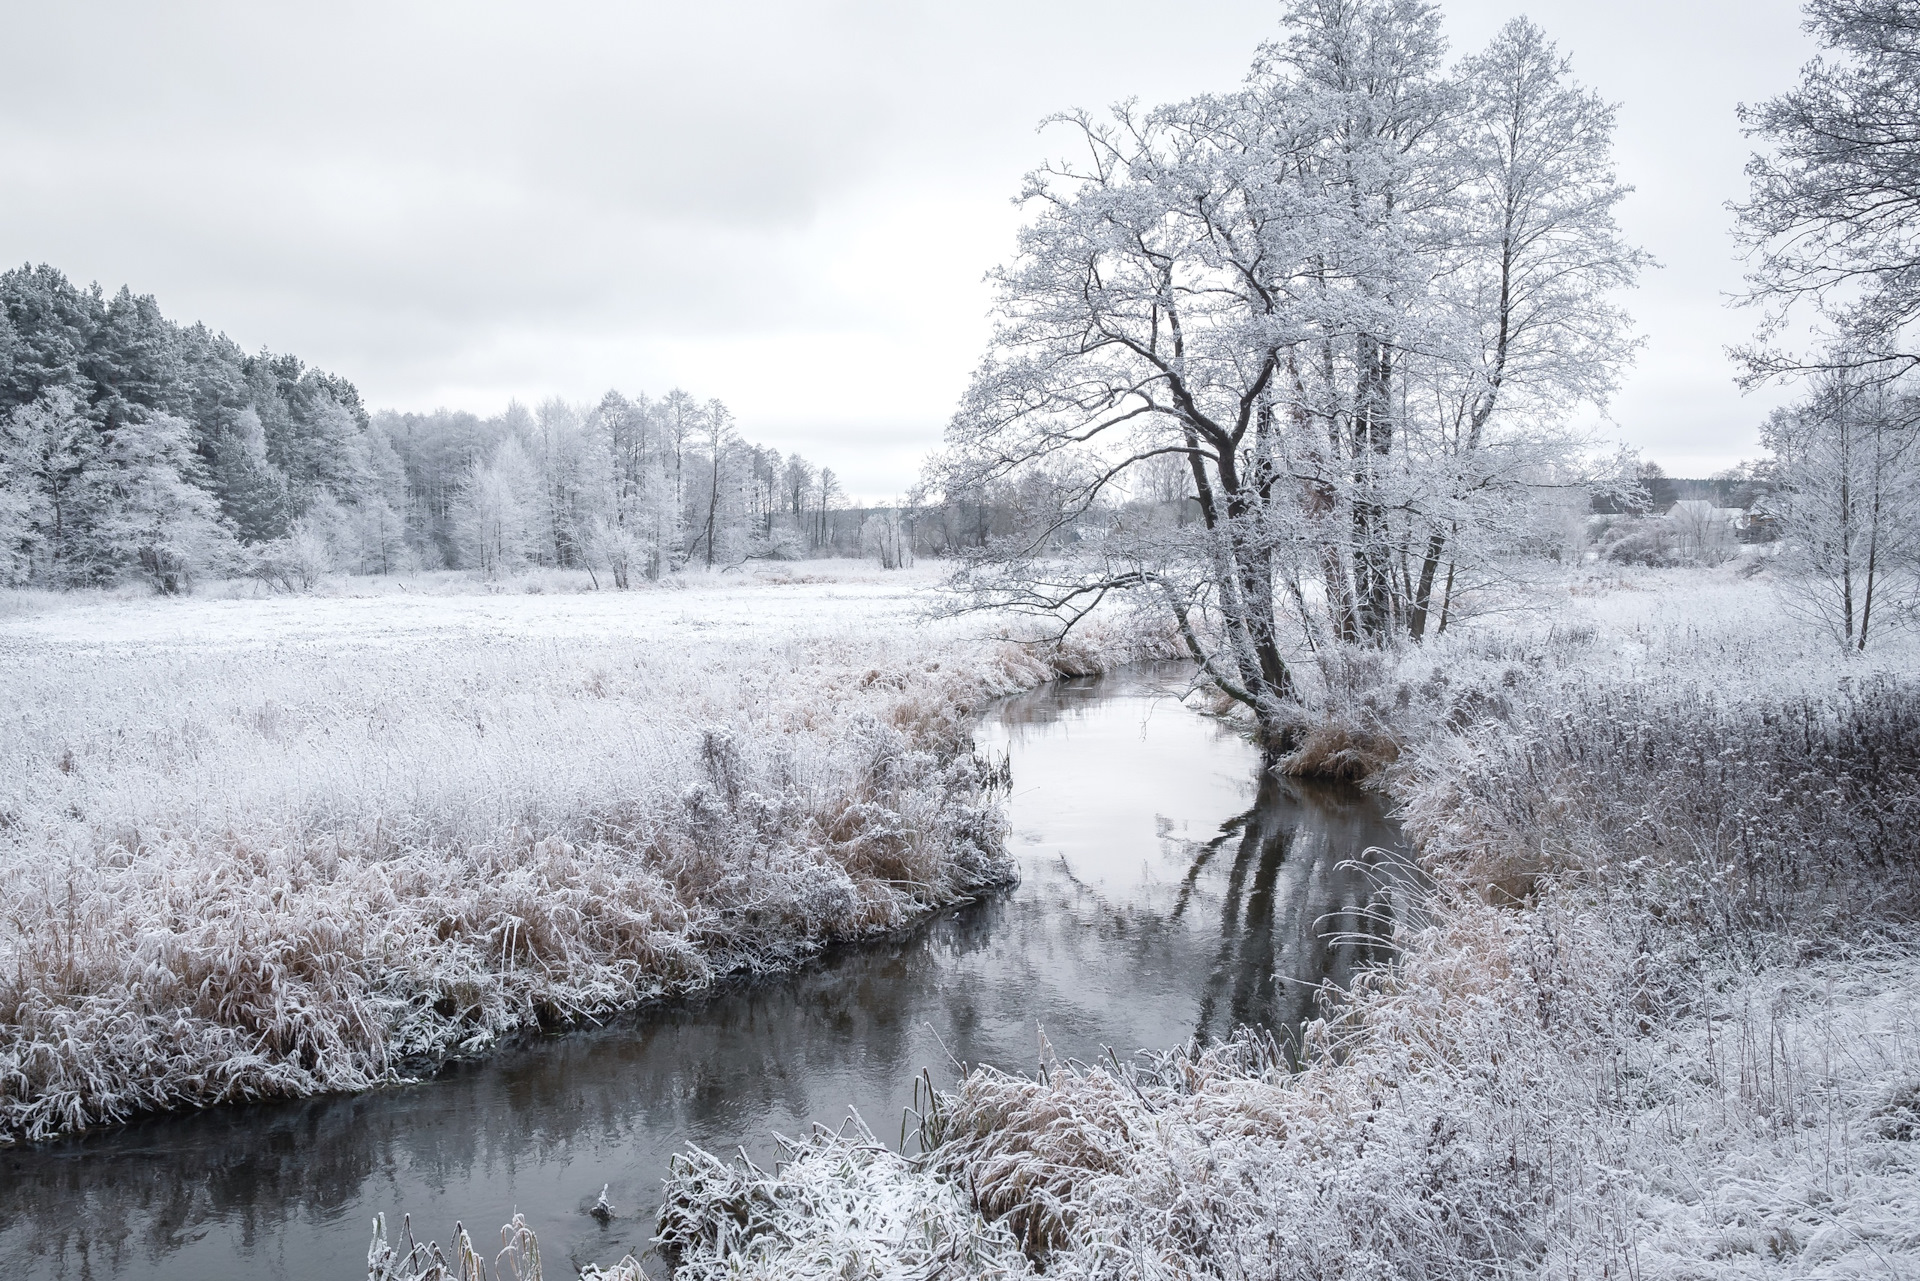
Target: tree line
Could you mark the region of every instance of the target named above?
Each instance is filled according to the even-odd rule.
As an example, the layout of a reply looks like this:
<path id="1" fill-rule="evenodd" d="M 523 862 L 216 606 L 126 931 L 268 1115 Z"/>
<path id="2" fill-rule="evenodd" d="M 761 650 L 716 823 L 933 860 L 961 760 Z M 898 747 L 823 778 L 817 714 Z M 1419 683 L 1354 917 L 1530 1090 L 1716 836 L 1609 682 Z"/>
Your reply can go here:
<path id="1" fill-rule="evenodd" d="M 532 409 L 517 403 L 493 418 L 444 410 L 429 414 L 377 413 L 370 425 L 399 458 L 408 505 L 399 523 L 412 532 L 407 552 L 431 567 L 460 566 L 496 576 L 529 565 L 583 569 L 619 588 L 691 565 L 717 569 L 756 558 L 785 558 L 849 550 L 837 517 L 847 500 L 834 470 L 743 439 L 726 404 L 675 390 L 657 398 L 610 391 L 593 405 L 551 399 Z M 363 571 L 382 570 L 363 543 Z M 334 537 L 317 526 L 311 536 Z"/>
<path id="2" fill-rule="evenodd" d="M 176 592 L 200 575 L 250 573 L 287 588 L 310 586 L 323 574 L 456 567 L 498 576 L 531 565 L 578 568 L 618 588 L 690 565 L 718 567 L 757 556 L 886 553 L 889 515 L 849 512 L 834 471 L 744 440 L 724 403 L 675 390 L 657 398 L 609 392 L 596 404 L 511 405 L 502 415 L 369 413 L 352 382 L 270 351 L 249 354 L 224 334 L 167 320 L 152 297 L 76 286 L 52 266 L 24 266 L 0 274 L 0 585 L 88 586 L 141 577 Z"/>
<path id="3" fill-rule="evenodd" d="M 0 274 L 0 582 L 69 586 L 108 583 L 138 572 L 174 588 L 193 572 L 224 562 L 236 544 L 277 538 L 323 494 L 356 496 L 383 463 L 366 434 L 366 412 L 352 383 L 267 350 L 249 356 L 230 339 L 201 325 L 182 327 L 166 319 L 151 297 L 78 288 L 51 266 L 24 266 Z"/>

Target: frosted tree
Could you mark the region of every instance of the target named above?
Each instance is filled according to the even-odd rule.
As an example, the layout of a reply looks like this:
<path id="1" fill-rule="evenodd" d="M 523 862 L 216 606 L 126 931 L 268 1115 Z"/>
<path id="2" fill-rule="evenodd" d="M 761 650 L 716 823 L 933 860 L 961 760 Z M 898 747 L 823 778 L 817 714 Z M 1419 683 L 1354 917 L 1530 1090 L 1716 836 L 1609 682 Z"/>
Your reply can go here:
<path id="1" fill-rule="evenodd" d="M 650 463 L 642 475 L 629 520 L 643 558 L 644 574 L 649 581 L 657 581 L 679 565 L 679 551 L 683 541 L 684 523 L 678 493 L 677 471 L 663 458 Z"/>
<path id="2" fill-rule="evenodd" d="M 1910 604 L 1915 531 L 1915 398 L 1910 375 L 1920 363 L 1920 256 L 1913 231 L 1920 221 L 1920 11 L 1912 0 L 1811 0 L 1805 25 L 1823 47 L 1793 90 L 1740 113 L 1749 134 L 1765 146 L 1749 163 L 1750 198 L 1738 208 L 1741 238 L 1754 264 L 1745 301 L 1762 313 L 1757 343 L 1742 352 L 1748 382 L 1812 375 L 1805 402 L 1772 415 L 1765 432 L 1783 485 L 1777 504 L 1791 602 L 1826 625 L 1844 646 L 1856 651 Z M 1792 342 L 1794 323 L 1803 322 L 1800 343 Z"/>
<path id="3" fill-rule="evenodd" d="M 464 564 L 492 579 L 510 574 L 521 567 L 536 536 L 539 479 L 517 437 L 506 436 L 488 460 L 474 462 L 455 506 L 455 527 Z"/>
<path id="4" fill-rule="evenodd" d="M 32 529 L 28 494 L 23 487 L 15 487 L 5 460 L 0 460 L 0 586 L 17 586 L 27 581 L 31 570 L 28 542 Z"/>
<path id="5" fill-rule="evenodd" d="M 583 529 L 591 519 L 610 462 L 596 446 L 584 414 L 556 397 L 541 404 L 536 412 L 530 462 L 540 475 L 538 559 L 561 566 L 577 563 L 583 553 Z"/>
<path id="6" fill-rule="evenodd" d="M 1385 417 L 1400 317 L 1386 303 L 1413 249 L 1396 181 L 1440 110 L 1431 82 L 1440 51 L 1435 17 L 1425 6 L 1293 6 L 1288 41 L 1264 50 L 1245 91 L 1144 112 L 1124 107 L 1111 122 L 1065 117 L 1089 159 L 1041 169 L 1022 194 L 1040 213 L 1021 233 L 1017 261 L 996 274 L 999 319 L 994 344 L 954 422 L 940 484 L 948 494 L 987 490 L 1016 479 L 1018 533 L 974 555 L 965 579 L 986 603 L 1079 617 L 1114 591 L 1156 594 L 1213 684 L 1250 708 L 1275 740 L 1290 736 L 1296 685 L 1283 650 L 1275 563 L 1295 581 L 1316 564 L 1337 615 L 1356 613 L 1343 549 L 1352 548 L 1364 575 L 1385 573 L 1371 540 L 1380 534 L 1382 475 L 1373 462 L 1392 443 Z M 1185 460 L 1202 520 L 1179 534 L 1100 517 L 1113 487 L 1163 456 Z M 1283 451 L 1277 437 L 1291 428 L 1299 448 Z M 1364 494 L 1339 511 L 1342 490 Z M 1092 555 L 1060 556 L 1075 543 Z"/>
<path id="7" fill-rule="evenodd" d="M 1664 517 L 1671 528 L 1677 554 L 1683 561 L 1700 564 L 1717 564 L 1733 558 L 1737 545 L 1731 515 L 1705 499 L 1677 500 Z"/>
<path id="8" fill-rule="evenodd" d="M 365 571 L 366 548 L 363 542 L 363 513 L 360 505 L 345 505 L 328 493 L 322 492 L 311 503 L 304 514 L 292 524 L 290 535 L 316 539 L 320 547 L 319 557 L 327 572 L 361 573 Z"/>
<path id="9" fill-rule="evenodd" d="M 665 461 L 656 459 L 643 465 L 613 512 L 592 516 L 586 527 L 584 546 L 589 568 L 606 567 L 617 589 L 628 589 L 635 571 L 649 581 L 657 581 L 676 566 L 683 541 L 684 524 L 681 519 L 670 470 Z"/>
<path id="10" fill-rule="evenodd" d="M 872 556 L 883 569 L 898 569 L 912 566 L 913 561 L 911 533 L 902 522 L 900 511 L 896 508 L 873 511 L 863 520 L 859 534 L 860 546 L 864 555 Z"/>
<path id="11" fill-rule="evenodd" d="M 384 575 L 418 568 L 421 560 L 410 545 L 412 531 L 406 516 L 409 494 L 406 466 L 389 432 L 389 423 L 371 419 L 364 434 L 364 449 L 368 467 L 368 484 L 354 497 L 351 512 L 355 541 L 360 549 L 359 571 Z"/>
<path id="12" fill-rule="evenodd" d="M 1824 53 L 1806 66 L 1795 89 L 1739 113 L 1748 133 L 1767 148 L 1749 162 L 1750 198 L 1738 208 L 1741 238 L 1754 264 L 1745 301 L 1762 312 L 1758 343 L 1743 352 L 1749 381 L 1835 368 L 1856 369 L 1875 377 L 1894 377 L 1920 363 L 1913 325 L 1920 319 L 1920 249 L 1913 232 L 1920 223 L 1920 7 L 1911 0 L 1811 0 L 1804 26 L 1820 41 Z M 1814 343 L 1803 351 L 1786 345 L 1796 310 L 1812 323 Z"/>
<path id="13" fill-rule="evenodd" d="M 797 530 L 805 526 L 805 515 L 808 509 L 808 498 L 816 478 L 814 467 L 796 452 L 787 458 L 781 472 L 780 481 L 782 503 Z"/>
<path id="14" fill-rule="evenodd" d="M 6 571 L 13 580 L 35 579 L 68 586 L 111 581 L 130 571 L 144 574 L 160 591 L 175 592 L 188 586 L 193 576 L 219 566 L 232 541 L 213 495 L 192 480 L 197 471 L 190 423 L 169 414 L 131 410 L 104 432 L 96 426 L 69 387 L 56 385 L 0 421 L 0 487 L 7 538 Z"/>
<path id="15" fill-rule="evenodd" d="M 354 541 L 359 554 L 360 572 L 388 575 L 413 567 L 415 559 L 408 544 L 406 522 L 390 501 L 382 495 L 374 494 L 363 498 L 352 510 Z"/>
<path id="16" fill-rule="evenodd" d="M 1481 563 L 1537 527 L 1536 500 L 1555 503 L 1554 486 L 1585 489 L 1571 463 L 1585 442 L 1568 436 L 1563 423 L 1578 405 L 1604 406 L 1634 349 L 1630 319 L 1611 297 L 1631 285 L 1650 259 L 1621 236 L 1613 211 L 1630 190 L 1617 180 L 1612 157 L 1615 111 L 1603 98 L 1572 81 L 1569 64 L 1533 23 L 1515 18 L 1481 55 L 1464 59 L 1456 72 L 1461 98 L 1452 163 L 1460 177 L 1442 226 L 1445 243 L 1436 294 L 1458 344 L 1428 374 L 1432 414 L 1408 413 L 1408 453 L 1424 484 L 1416 506 L 1424 529 L 1405 607 L 1406 631 L 1417 640 L 1452 610 L 1460 550 Z"/>
<path id="17" fill-rule="evenodd" d="M 17 407 L 0 422 L 0 460 L 4 460 L 9 507 L 15 511 L 16 538 L 9 559 L 26 570 L 22 576 L 67 585 L 88 581 L 100 568 L 92 559 L 92 527 L 98 495 L 90 491 L 86 478 L 100 451 L 99 434 L 70 386 L 58 385 L 46 388 L 34 401 Z"/>
<path id="18" fill-rule="evenodd" d="M 655 408 L 663 443 L 663 458 L 670 458 L 670 473 L 674 486 L 675 500 L 684 515 L 687 509 L 688 497 L 685 486 L 686 462 L 702 423 L 700 407 L 693 397 L 682 389 L 673 388 L 664 396 Z"/>
<path id="19" fill-rule="evenodd" d="M 818 473 L 814 483 L 812 497 L 814 501 L 812 545 L 816 547 L 828 546 L 831 542 L 831 529 L 829 514 L 844 496 L 837 474 L 832 468 L 822 467 Z"/>
<path id="20" fill-rule="evenodd" d="M 268 459 L 264 429 L 257 411 L 249 405 L 234 414 L 229 426 L 215 437 L 209 448 L 216 491 L 228 519 L 246 541 L 272 540 L 284 531 L 290 517 L 290 497 L 285 477 Z"/>
<path id="21" fill-rule="evenodd" d="M 655 581 L 675 565 L 684 541 L 676 470 L 686 442 L 675 434 L 667 405 L 641 397 L 630 399 L 610 390 L 586 417 L 589 440 L 582 454 L 583 555 L 592 572 L 605 567 L 617 588 L 628 589 L 635 573 Z"/>
<path id="22" fill-rule="evenodd" d="M 0 586 L 12 586 L 26 582 L 31 574 L 38 492 L 23 441 L 15 441 L 15 414 L 0 416 Z M 0 315 L 0 341 L 9 338 L 3 315 Z"/>
<path id="23" fill-rule="evenodd" d="M 785 460 L 778 449 L 756 446 L 749 447 L 751 473 L 750 514 L 756 526 L 755 533 L 770 541 L 775 533 L 775 517 L 780 508 L 780 494 Z"/>
<path id="24" fill-rule="evenodd" d="M 95 513 L 91 538 L 103 563 L 136 567 L 156 589 L 170 595 L 188 588 L 195 576 L 222 568 L 233 545 L 230 531 L 221 523 L 219 504 L 210 492 L 186 479 L 194 470 L 191 425 L 167 414 L 149 414 L 123 421 L 113 429 L 85 479 L 86 496 Z"/>
<path id="25" fill-rule="evenodd" d="M 1847 369 L 1823 375 L 1805 403 L 1772 414 L 1762 438 L 1774 455 L 1778 492 L 1767 501 L 1779 527 L 1785 602 L 1821 625 L 1847 650 L 1859 652 L 1889 625 L 1911 620 L 1915 602 L 1915 573 L 1920 567 L 1920 398 Z"/>
<path id="26" fill-rule="evenodd" d="M 707 567 L 733 560 L 747 514 L 743 501 L 743 484 L 750 476 L 730 411 L 720 402 L 713 399 L 701 411 L 700 422 L 705 434 L 705 457 L 699 461 L 706 476 L 699 492 L 692 495 L 692 517 L 689 522 L 696 530 L 688 555 L 702 553 Z"/>
<path id="27" fill-rule="evenodd" d="M 1062 118 L 1083 155 L 1032 174 L 1023 195 L 1038 215 L 1021 232 L 1017 259 L 996 274 L 996 337 L 955 419 L 932 478 L 947 496 L 997 494 L 1008 531 L 971 554 L 961 579 L 981 603 L 1075 619 L 1117 591 L 1165 611 L 1210 681 L 1252 711 L 1273 743 L 1287 744 L 1301 720 L 1291 653 L 1423 632 L 1441 565 L 1459 561 L 1464 540 L 1514 539 L 1538 488 L 1569 481 L 1571 440 L 1559 422 L 1578 400 L 1600 398 L 1631 347 L 1605 293 L 1630 279 L 1640 260 L 1612 228 L 1611 113 L 1566 78 L 1565 65 L 1532 27 L 1511 25 L 1484 56 L 1445 76 L 1437 10 L 1417 0 L 1305 0 L 1286 9 L 1286 36 L 1263 49 L 1243 89 L 1099 121 L 1083 113 Z M 1184 466 L 1192 522 L 1154 520 L 1135 496 L 1165 487 L 1171 460 Z"/>

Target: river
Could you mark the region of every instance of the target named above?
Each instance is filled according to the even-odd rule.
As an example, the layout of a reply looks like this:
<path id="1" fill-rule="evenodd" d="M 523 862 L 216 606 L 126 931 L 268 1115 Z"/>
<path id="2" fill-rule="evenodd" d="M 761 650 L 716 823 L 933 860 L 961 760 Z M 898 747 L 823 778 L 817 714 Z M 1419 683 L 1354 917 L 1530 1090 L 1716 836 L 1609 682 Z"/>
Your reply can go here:
<path id="1" fill-rule="evenodd" d="M 686 1145 L 771 1158 L 775 1135 L 842 1123 L 854 1109 L 881 1138 L 895 1140 L 919 1070 L 950 1083 L 962 1063 L 1030 1070 L 1044 1053 L 1089 1061 L 1226 1033 L 1241 1022 L 1287 1031 L 1312 1014 L 1320 981 L 1344 985 L 1354 965 L 1384 956 L 1387 918 L 1403 895 L 1395 831 L 1376 799 L 1359 791 L 1262 778 L 1257 753 L 1242 737 L 1179 704 L 1185 669 L 1170 664 L 1052 685 L 998 704 L 977 734 L 982 750 L 1011 763 L 1010 842 L 1023 876 L 1017 888 L 942 914 L 901 938 L 834 950 L 797 974 L 725 985 L 704 997 L 641 1010 L 598 1028 L 527 1039 L 423 1082 L 352 1096 L 214 1109 L 0 1155 L 0 1277 L 346 1281 L 362 1275 L 372 1215 L 411 1212 L 417 1235 L 443 1240 L 462 1218 L 482 1246 L 517 1209 L 540 1234 L 549 1273 L 645 1251 L 668 1158 Z M 604 1184 L 618 1213 L 604 1224 L 587 1214 Z"/>

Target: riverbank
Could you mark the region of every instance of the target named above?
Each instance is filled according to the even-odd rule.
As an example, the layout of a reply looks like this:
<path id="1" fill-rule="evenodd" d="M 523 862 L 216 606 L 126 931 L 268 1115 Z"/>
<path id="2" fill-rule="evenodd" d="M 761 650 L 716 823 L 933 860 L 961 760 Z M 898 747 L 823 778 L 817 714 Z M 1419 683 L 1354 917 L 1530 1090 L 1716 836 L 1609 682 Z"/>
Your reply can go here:
<path id="1" fill-rule="evenodd" d="M 929 1112 L 926 1153 L 909 1159 L 858 1136 L 817 1134 L 774 1174 L 691 1156 L 669 1189 L 662 1230 L 685 1278 L 912 1274 L 944 1265 L 958 1273 L 1104 1277 L 1893 1276 L 1920 1268 L 1920 727 L 1915 644 L 1907 637 L 1854 661 L 1779 614 L 1767 586 L 1720 570 L 1573 577 L 1546 617 L 1460 630 L 1356 684 L 1348 713 L 1370 740 L 1392 731 L 1386 776 L 1437 886 L 1427 923 L 1403 936 L 1404 955 L 1313 1030 L 1314 1061 L 1295 1074 L 1249 1039 L 1122 1068 L 1055 1064 L 1033 1078 L 977 1071 Z"/>
<path id="2" fill-rule="evenodd" d="M 1178 706 L 1189 667 L 1141 663 L 1102 677 L 1054 682 L 992 702 L 974 721 L 977 749 L 1014 783 L 994 792 L 1019 880 L 895 934 L 836 947 L 783 974 L 742 977 L 562 1034 L 518 1036 L 427 1081 L 354 1094 L 156 1116 L 107 1132 L 0 1153 L 0 1274 L 12 1281 L 52 1281 L 90 1273 L 128 1281 L 279 1276 L 347 1278 L 364 1272 L 367 1223 L 382 1213 L 399 1237 L 408 1213 L 419 1241 L 441 1240 L 456 1220 L 487 1229 L 520 1213 L 537 1228 L 546 1277 L 649 1249 L 665 1175 L 690 1146 L 772 1163 L 781 1153 L 777 1138 L 862 1115 L 894 1144 L 924 1067 L 950 1088 L 954 1061 L 1020 1070 L 1034 1063 L 1039 1033 L 1059 1056 L 1093 1060 L 1207 1035 L 1246 1019 L 1286 1028 L 1308 1016 L 1320 980 L 1340 982 L 1383 950 L 1386 922 L 1418 888 L 1395 893 L 1397 830 L 1364 791 L 1258 776 L 1259 751 L 1231 728 Z M 1345 938 L 1327 945 L 1316 927 L 1331 919 Z M 604 1188 L 612 1214 L 591 1214 Z"/>
<path id="3" fill-rule="evenodd" d="M 680 591 L 405 596 L 388 585 L 309 598 L 21 597 L 0 617 L 0 654 L 10 698 L 0 729 L 0 849 L 0 1143 L 37 1141 L 157 1111 L 360 1089 L 414 1075 L 522 1029 L 581 1021 L 711 983 L 718 975 L 788 966 L 833 941 L 885 933 L 1004 880 L 1010 871 L 984 765 L 972 756 L 968 717 L 983 701 L 1045 680 L 1154 654 L 1155 646 L 1119 629 L 1089 631 L 1063 650 L 998 643 L 988 622 L 927 622 L 924 597 L 938 570 L 894 574 L 832 566 L 719 577 Z"/>

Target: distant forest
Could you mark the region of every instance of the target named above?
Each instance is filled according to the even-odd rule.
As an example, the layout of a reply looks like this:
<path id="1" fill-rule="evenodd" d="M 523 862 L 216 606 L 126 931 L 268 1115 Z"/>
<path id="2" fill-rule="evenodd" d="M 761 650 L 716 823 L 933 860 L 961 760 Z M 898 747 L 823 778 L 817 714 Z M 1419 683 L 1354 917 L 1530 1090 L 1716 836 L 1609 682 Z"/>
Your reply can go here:
<path id="1" fill-rule="evenodd" d="M 311 586 L 324 573 L 387 573 L 451 566 L 499 576 L 530 565 L 583 568 L 619 587 L 690 565 L 732 565 L 751 557 L 864 552 L 895 560 L 904 555 L 896 513 L 848 511 L 833 471 L 743 440 L 724 404 L 675 390 L 657 398 L 608 392 L 596 405 L 511 405 L 502 415 L 369 413 L 353 383 L 284 354 L 247 352 L 224 334 L 167 320 L 153 297 L 77 287 L 50 265 L 0 273 L 0 585 L 104 585 L 141 575 L 163 590 L 180 590 L 196 575 L 252 574 L 283 587 Z"/>
<path id="2" fill-rule="evenodd" d="M 44 264 L 0 272 L 0 585 L 91 586 L 144 578 L 163 591 L 182 590 L 199 576 L 251 575 L 281 589 L 309 589 L 328 573 L 401 573 L 452 567 L 499 578 L 533 566 L 585 570 L 595 584 L 622 588 L 690 567 L 729 567 L 749 559 L 861 554 L 897 566 L 919 555 L 947 555 L 1011 536 L 1026 509 L 1045 506 L 1016 481 L 925 495 L 903 507 L 852 508 L 832 469 L 744 440 L 725 404 L 677 390 L 655 397 L 608 392 L 596 403 L 510 404 L 502 414 L 370 412 L 349 380 L 266 350 L 250 354 L 224 334 L 167 320 L 152 297 L 79 286 Z M 1077 542 L 1088 519 L 1181 528 L 1199 518 L 1186 467 L 1176 458 L 1143 471 L 1128 495 L 1055 530 L 1053 543 Z M 1752 476 L 1678 481 L 1646 467 L 1639 499 L 1598 498 L 1593 511 L 1664 510 L 1682 496 L 1747 506 L 1756 487 Z"/>

